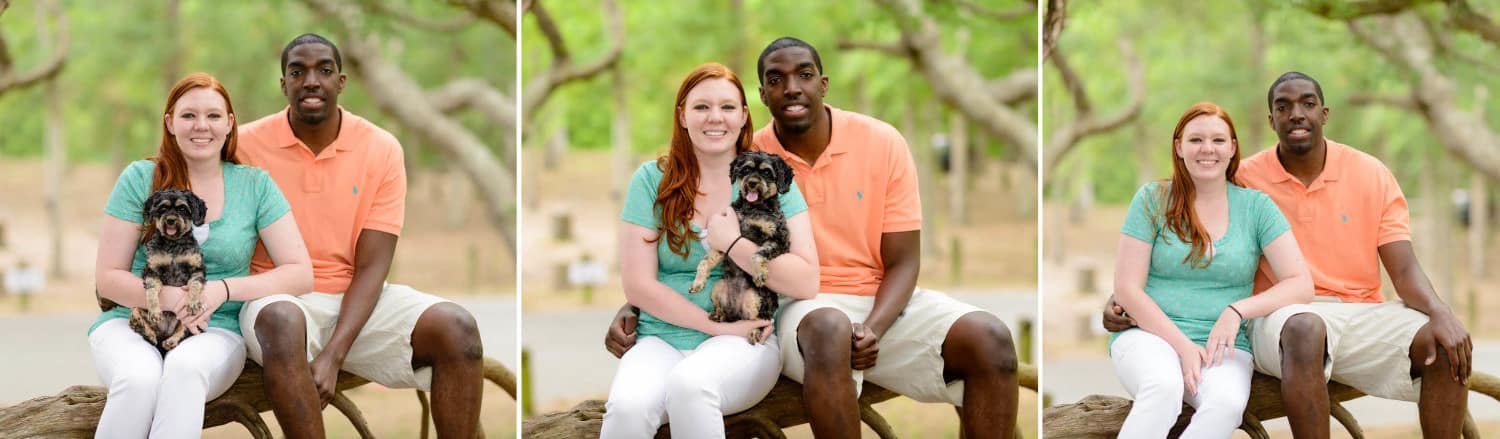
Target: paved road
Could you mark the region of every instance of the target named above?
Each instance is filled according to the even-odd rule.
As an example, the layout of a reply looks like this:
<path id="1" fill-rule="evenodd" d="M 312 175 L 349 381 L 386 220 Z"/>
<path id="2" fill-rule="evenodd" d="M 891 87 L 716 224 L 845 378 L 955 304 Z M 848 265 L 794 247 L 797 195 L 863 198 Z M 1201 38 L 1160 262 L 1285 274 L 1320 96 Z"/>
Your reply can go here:
<path id="1" fill-rule="evenodd" d="M 603 337 L 608 324 L 618 308 L 596 308 L 591 309 L 536 313 L 528 313 L 523 320 L 524 345 L 531 353 L 531 366 L 533 401 L 541 408 L 547 408 L 556 402 L 606 396 L 618 361 L 603 348 Z M 1023 317 L 1035 321 L 1037 301 L 1034 291 L 984 292 L 950 292 L 955 298 L 996 312 L 1005 322 L 1014 322 Z"/>
<path id="2" fill-rule="evenodd" d="M 55 394 L 72 385 L 99 385 L 86 339 L 86 331 L 96 317 L 95 313 L 83 314 L 10 317 L 0 318 L 0 341 L 5 357 L 0 364 L 0 405 L 6 405 L 35 397 Z M 475 315 L 480 327 L 486 355 L 496 359 L 514 370 L 518 356 L 515 337 L 516 302 L 513 295 L 487 297 L 455 300 Z"/>
<path id="3" fill-rule="evenodd" d="M 1115 395 L 1125 397 L 1129 396 L 1118 382 L 1111 363 L 1107 358 L 1059 361 L 1045 363 L 1044 386 L 1058 404 L 1074 402 L 1089 394 Z M 1362 426 L 1399 425 L 1418 425 L 1417 412 L 1414 403 L 1378 399 L 1366 397 L 1343 404 L 1356 416 Z M 1500 376 L 1500 342 L 1481 341 L 1476 343 L 1474 350 L 1474 370 Z M 1490 420 L 1500 420 L 1500 402 L 1483 395 L 1472 394 L 1468 405 L 1475 419 Z M 1284 419 L 1267 422 L 1267 428 L 1289 431 Z"/>

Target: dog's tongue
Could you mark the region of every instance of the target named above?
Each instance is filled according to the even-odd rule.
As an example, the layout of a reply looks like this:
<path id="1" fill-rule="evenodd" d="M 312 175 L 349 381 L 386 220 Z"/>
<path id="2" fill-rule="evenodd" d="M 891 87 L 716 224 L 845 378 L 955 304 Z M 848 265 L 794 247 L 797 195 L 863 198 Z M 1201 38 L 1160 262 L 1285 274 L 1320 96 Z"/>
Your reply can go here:
<path id="1" fill-rule="evenodd" d="M 755 191 L 750 191 L 745 194 L 745 198 L 747 201 L 754 202 L 758 200 L 759 196 L 759 192 Z"/>
<path id="2" fill-rule="evenodd" d="M 165 228 L 166 234 L 169 236 L 176 236 L 178 233 L 178 228 L 177 228 L 173 226 L 169 226 Z"/>

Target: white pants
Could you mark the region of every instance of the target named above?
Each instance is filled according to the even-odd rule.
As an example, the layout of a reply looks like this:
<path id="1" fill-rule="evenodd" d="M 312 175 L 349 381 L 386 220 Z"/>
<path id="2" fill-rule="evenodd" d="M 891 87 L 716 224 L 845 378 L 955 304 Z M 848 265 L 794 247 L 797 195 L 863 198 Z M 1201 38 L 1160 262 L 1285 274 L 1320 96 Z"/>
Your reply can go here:
<path id="1" fill-rule="evenodd" d="M 679 351 L 657 337 L 641 337 L 622 358 L 611 387 L 601 430 L 600 438 L 652 438 L 662 424 L 669 422 L 672 436 L 682 438 L 725 438 L 723 416 L 748 409 L 765 397 L 775 385 L 781 368 L 778 344 L 774 336 L 767 343 L 751 345 L 744 336 L 719 336 L 708 339 L 694 350 Z"/>
<path id="2" fill-rule="evenodd" d="M 227 391 L 240 374 L 245 362 L 244 344 L 239 334 L 220 328 L 209 328 L 206 332 L 186 338 L 164 357 L 155 348 L 129 327 L 127 319 L 113 319 L 102 324 L 89 335 L 90 348 L 100 380 L 108 387 L 108 395 L 95 436 L 101 438 L 196 438 L 201 436 L 205 403 Z"/>
<path id="3" fill-rule="evenodd" d="M 1120 334 L 1111 346 L 1112 361 L 1121 383 L 1134 398 L 1133 406 L 1120 431 L 1119 438 L 1165 438 L 1180 414 L 1183 401 L 1195 407 L 1195 413 L 1181 438 L 1229 438 L 1240 424 L 1248 400 L 1253 369 L 1251 353 L 1236 348 L 1219 366 L 1203 368 L 1196 395 L 1186 395 L 1181 365 L 1175 350 L 1162 338 L 1141 329 L 1131 329 Z"/>

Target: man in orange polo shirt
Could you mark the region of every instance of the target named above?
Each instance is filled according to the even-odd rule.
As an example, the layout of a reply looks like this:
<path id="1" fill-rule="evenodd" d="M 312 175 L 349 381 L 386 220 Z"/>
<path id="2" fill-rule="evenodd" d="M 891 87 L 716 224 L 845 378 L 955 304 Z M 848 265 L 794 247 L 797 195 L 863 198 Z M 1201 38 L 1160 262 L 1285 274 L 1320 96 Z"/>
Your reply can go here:
<path id="1" fill-rule="evenodd" d="M 1329 378 L 1374 396 L 1417 402 L 1424 437 L 1458 438 L 1466 408 L 1472 344 L 1464 327 L 1436 294 L 1417 262 L 1410 238 L 1406 200 L 1392 173 L 1375 157 L 1323 137 L 1322 128 L 1329 115 L 1319 83 L 1300 72 L 1287 72 L 1273 83 L 1267 96 L 1270 123 L 1280 139 L 1277 146 L 1244 159 L 1238 173 L 1249 187 L 1268 193 L 1288 219 L 1313 276 L 1317 300 L 1311 304 L 1289 306 L 1251 322 L 1250 332 L 1257 370 L 1282 380 L 1283 403 L 1295 437 L 1328 437 L 1330 428 L 1328 396 L 1324 386 Z M 1382 262 L 1402 302 L 1386 302 L 1380 291 Z M 1275 277 L 1263 260 L 1254 290 L 1264 291 Z M 1106 326 L 1115 331 L 1126 323 L 1114 312 L 1106 312 Z"/>
<path id="2" fill-rule="evenodd" d="M 385 283 L 404 218 L 405 174 L 401 145 L 390 133 L 336 105 L 346 79 L 337 46 L 321 36 L 306 33 L 290 42 L 282 52 L 281 87 L 290 104 L 286 109 L 241 127 L 240 159 L 267 170 L 287 197 L 314 264 L 314 293 L 272 296 L 246 304 L 240 315 L 249 357 L 265 366 L 265 387 L 278 423 L 288 438 L 324 437 L 321 408 L 332 399 L 340 368 L 391 388 L 420 388 L 432 392 L 433 416 L 439 437 L 474 437 L 477 431 L 482 387 L 482 349 L 475 319 L 461 306 L 405 286 Z M 252 273 L 269 269 L 274 265 L 263 249 L 258 249 L 252 261 Z"/>
<path id="3" fill-rule="evenodd" d="M 804 402 L 815 437 L 858 437 L 860 433 L 857 391 L 864 379 L 919 401 L 958 404 L 963 431 L 990 437 L 1011 437 L 1015 422 L 1018 396 L 1017 361 L 1009 330 L 995 315 L 936 292 L 915 287 L 920 263 L 921 212 L 915 166 L 904 138 L 886 122 L 822 104 L 828 85 L 817 50 L 802 40 L 783 36 L 764 49 L 757 64 L 761 99 L 771 112 L 773 123 L 755 133 L 756 147 L 779 155 L 794 168 L 794 176 L 809 206 L 820 265 L 820 294 L 814 299 L 788 303 L 776 317 L 783 358 L 783 374 L 804 384 Z M 605 344 L 618 355 L 634 341 L 622 317 L 613 323 Z"/>

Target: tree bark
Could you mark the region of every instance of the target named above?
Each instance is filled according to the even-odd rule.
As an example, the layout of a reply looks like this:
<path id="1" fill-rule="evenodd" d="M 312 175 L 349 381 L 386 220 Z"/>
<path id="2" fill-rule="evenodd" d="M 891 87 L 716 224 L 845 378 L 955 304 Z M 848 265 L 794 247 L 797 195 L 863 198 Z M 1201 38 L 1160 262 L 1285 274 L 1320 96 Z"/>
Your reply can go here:
<path id="1" fill-rule="evenodd" d="M 1057 127 L 1050 132 L 1047 138 L 1042 166 L 1049 182 L 1058 165 L 1077 143 L 1088 136 L 1116 129 L 1138 118 L 1144 106 L 1147 89 L 1145 67 L 1136 55 L 1132 44 L 1127 40 L 1120 40 L 1119 46 L 1127 74 L 1127 87 L 1131 100 L 1126 106 L 1110 116 L 1100 117 L 1094 111 L 1081 78 L 1073 72 L 1062 51 L 1054 49 L 1049 59 L 1053 64 L 1073 98 L 1077 118 L 1069 123 L 1052 125 Z"/>
<path id="2" fill-rule="evenodd" d="M 612 170 L 611 189 L 610 193 L 611 199 L 619 207 L 623 205 L 624 195 L 633 170 L 630 163 L 631 151 L 631 132 L 630 127 L 631 121 L 629 107 L 627 82 L 625 78 L 625 72 L 621 64 L 615 63 L 611 68 L 611 75 L 613 100 L 612 141 L 611 156 Z"/>
<path id="3" fill-rule="evenodd" d="M 38 3 L 39 11 L 43 11 L 54 20 L 53 29 L 50 35 L 39 32 L 44 26 L 39 26 L 38 38 L 44 45 L 53 48 L 47 60 L 28 71 L 17 71 L 3 34 L 0 34 L 0 96 L 9 90 L 25 88 L 55 78 L 64 68 L 69 52 L 69 29 L 65 11 L 54 2 Z M 0 0 L 0 17 L 9 7 L 9 0 Z"/>
<path id="4" fill-rule="evenodd" d="M 50 247 L 49 275 L 50 279 L 59 280 L 66 277 L 65 258 L 65 223 L 63 213 L 63 183 L 67 167 L 67 149 L 63 116 L 61 106 L 62 97 L 59 88 L 57 77 L 53 76 L 44 83 L 45 117 L 44 141 L 45 145 L 45 170 L 44 203 L 48 223 Z M 36 12 L 37 34 L 41 53 L 53 52 L 52 41 L 48 37 L 50 25 L 49 15 L 54 15 L 59 7 L 56 3 L 49 2 L 37 8 Z"/>

